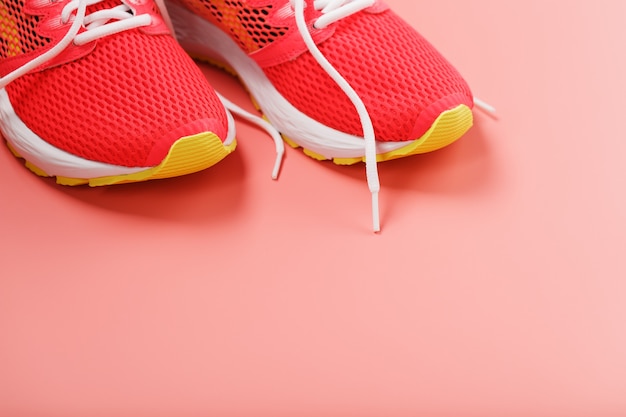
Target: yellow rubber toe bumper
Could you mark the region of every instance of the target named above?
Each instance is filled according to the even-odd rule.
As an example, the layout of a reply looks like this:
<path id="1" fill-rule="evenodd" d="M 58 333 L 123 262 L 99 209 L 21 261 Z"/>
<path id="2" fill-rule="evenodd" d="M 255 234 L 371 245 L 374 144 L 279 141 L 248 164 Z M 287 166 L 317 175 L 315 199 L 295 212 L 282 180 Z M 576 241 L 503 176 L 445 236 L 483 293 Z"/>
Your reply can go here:
<path id="1" fill-rule="evenodd" d="M 74 178 L 62 176 L 56 176 L 56 183 L 69 186 L 88 184 L 92 186 L 99 186 L 143 181 L 181 176 L 203 170 L 214 165 L 223 159 L 236 148 L 236 140 L 226 146 L 219 137 L 213 133 L 205 132 L 178 139 L 172 146 L 163 161 L 157 166 L 149 167 L 144 170 L 130 174 L 108 176 L 93 178 Z M 27 160 L 24 165 L 38 175 L 47 177 L 51 176 Z M 13 149 L 13 153 L 20 157 Z"/>
<path id="2" fill-rule="evenodd" d="M 377 161 L 381 162 L 417 154 L 430 152 L 444 147 L 454 142 L 466 133 L 473 124 L 473 117 L 472 110 L 467 106 L 462 104 L 454 108 L 441 113 L 429 129 L 421 138 L 417 139 L 398 149 L 377 155 Z M 333 162 L 339 165 L 349 165 L 364 161 L 366 157 L 345 158 L 332 158 Z M 330 159 L 325 157 L 307 149 L 302 149 L 305 154 L 317 160 L 323 160 Z M 288 138 L 284 138 L 287 143 L 294 147 L 298 147 L 296 142 Z"/>

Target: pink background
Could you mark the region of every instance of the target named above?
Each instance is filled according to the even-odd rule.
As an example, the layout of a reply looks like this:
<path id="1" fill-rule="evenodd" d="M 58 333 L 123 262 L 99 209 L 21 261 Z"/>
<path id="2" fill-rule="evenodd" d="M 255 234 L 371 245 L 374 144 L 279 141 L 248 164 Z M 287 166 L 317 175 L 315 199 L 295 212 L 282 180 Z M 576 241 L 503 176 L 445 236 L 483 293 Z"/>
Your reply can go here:
<path id="1" fill-rule="evenodd" d="M 184 178 L 94 189 L 61 187 L 31 174 L 5 148 L 0 151 L 0 275 L 0 417 L 177 416 L 470 416 L 626 416 L 626 200 L 626 137 L 623 123 L 626 97 L 626 2 L 619 0 L 524 1 L 480 0 L 388 0 L 389 4 L 434 43 L 462 71 L 476 95 L 498 107 L 498 121 L 478 112 L 473 130 L 456 144 L 436 153 L 380 164 L 383 233 L 371 234 L 369 200 L 363 165 L 340 167 L 315 161 L 289 148 L 279 182 L 270 180 L 274 146 L 264 132 L 239 121 L 239 150 L 213 169 Z M 229 97 L 251 109 L 243 89 L 231 78 L 206 67 L 207 76 Z"/>

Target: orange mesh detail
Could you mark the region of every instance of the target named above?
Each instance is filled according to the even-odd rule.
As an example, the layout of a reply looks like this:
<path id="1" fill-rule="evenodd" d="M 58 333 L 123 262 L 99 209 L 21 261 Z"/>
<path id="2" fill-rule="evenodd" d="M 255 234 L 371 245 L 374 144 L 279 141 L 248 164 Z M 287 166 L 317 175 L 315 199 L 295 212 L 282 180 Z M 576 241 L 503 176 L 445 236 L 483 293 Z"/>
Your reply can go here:
<path id="1" fill-rule="evenodd" d="M 262 7 L 250 7 L 244 4 L 244 2 L 235 0 L 198 0 L 197 3 L 189 6 L 197 10 L 198 3 L 208 14 L 201 13 L 204 17 L 216 22 L 228 31 L 233 38 L 246 52 L 251 53 L 269 44 L 278 38 L 284 36 L 288 29 L 285 27 L 274 27 L 269 24 L 266 19 L 273 7 L 269 5 Z"/>
<path id="2" fill-rule="evenodd" d="M 145 35 L 137 29 L 98 40 L 95 50 L 85 57 L 61 66 L 23 76 L 6 87 L 9 97 L 17 115 L 31 130 L 54 146 L 84 158 L 124 166 L 143 166 L 158 139 L 179 127 L 201 120 L 214 120 L 212 132 L 224 139 L 227 134 L 227 119 L 223 106 L 199 69 L 170 36 L 163 35 L 155 36 Z"/>
<path id="3" fill-rule="evenodd" d="M 319 45 L 320 50 L 346 79 L 361 97 L 370 113 L 378 140 L 397 141 L 416 139 L 410 136 L 421 112 L 434 102 L 453 95 L 463 98 L 459 101 L 471 107 L 472 97 L 469 88 L 456 70 L 429 43 L 404 21 L 390 10 L 380 14 L 359 13 L 337 22 L 335 35 Z M 346 96 L 321 68 L 308 52 L 294 60 L 264 69 L 265 73 L 279 91 L 299 110 L 322 123 L 335 129 L 356 135 L 362 135 L 361 125 L 353 105 Z"/>
<path id="4" fill-rule="evenodd" d="M 8 1 L 0 0 L 0 59 L 9 57 L 35 50 L 47 44 L 49 40 L 38 35 L 35 29 L 38 23 L 38 17 L 25 14 L 23 11 L 24 4 L 23 0 Z"/>

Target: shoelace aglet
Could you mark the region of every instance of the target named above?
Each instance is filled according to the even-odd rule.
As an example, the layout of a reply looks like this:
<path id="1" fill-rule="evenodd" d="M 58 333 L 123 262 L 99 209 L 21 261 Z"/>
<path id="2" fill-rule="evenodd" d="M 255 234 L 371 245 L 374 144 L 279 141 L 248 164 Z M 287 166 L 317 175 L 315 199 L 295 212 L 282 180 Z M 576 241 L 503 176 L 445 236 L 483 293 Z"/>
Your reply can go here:
<path id="1" fill-rule="evenodd" d="M 272 178 L 273 180 L 277 180 L 281 168 L 285 150 L 284 149 L 284 145 L 280 150 L 278 146 L 277 145 L 276 153 L 276 157 L 273 170 L 272 173 Z M 281 142 L 279 143 L 282 143 L 282 139 Z"/>
<path id="2" fill-rule="evenodd" d="M 268 122 L 262 118 L 254 116 L 254 120 L 249 120 L 261 127 L 268 132 L 274 141 L 275 145 L 276 152 L 276 156 L 272 172 L 272 179 L 277 181 L 280 171 L 285 151 L 284 143 L 278 131 Z"/>
<path id="3" fill-rule="evenodd" d="M 491 105 L 480 99 L 474 97 L 474 105 L 482 110 L 492 114 L 496 114 L 496 108 Z"/>
<path id="4" fill-rule="evenodd" d="M 372 209 L 373 229 L 374 233 L 376 233 L 380 232 L 380 223 L 379 204 L 378 191 L 374 191 L 371 193 L 372 197 Z"/>

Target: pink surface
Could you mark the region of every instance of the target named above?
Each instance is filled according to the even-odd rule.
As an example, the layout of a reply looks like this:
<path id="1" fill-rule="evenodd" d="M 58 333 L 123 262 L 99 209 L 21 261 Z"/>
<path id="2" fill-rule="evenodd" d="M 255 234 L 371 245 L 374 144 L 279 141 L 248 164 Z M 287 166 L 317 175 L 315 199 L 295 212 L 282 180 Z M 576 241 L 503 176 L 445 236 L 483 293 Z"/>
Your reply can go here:
<path id="1" fill-rule="evenodd" d="M 240 122 L 238 151 L 209 171 L 183 178 L 99 189 L 61 187 L 30 174 L 5 148 L 0 151 L 0 257 L 3 267 L 0 280 L 0 416 L 440 416 L 626 416 L 626 272 L 625 133 L 622 120 L 626 94 L 625 3 L 621 0 L 504 2 L 499 0 L 387 1 L 439 48 L 465 76 L 477 95 L 498 107 L 499 120 L 477 113 L 475 128 L 460 141 L 441 152 L 380 164 L 383 233 L 371 234 L 369 200 L 363 166 L 339 167 L 306 158 L 300 151 L 289 149 L 279 182 L 270 180 L 274 146 L 262 131 Z M 207 75 L 224 93 L 251 108 L 241 88 L 230 78 L 207 68 Z"/>

